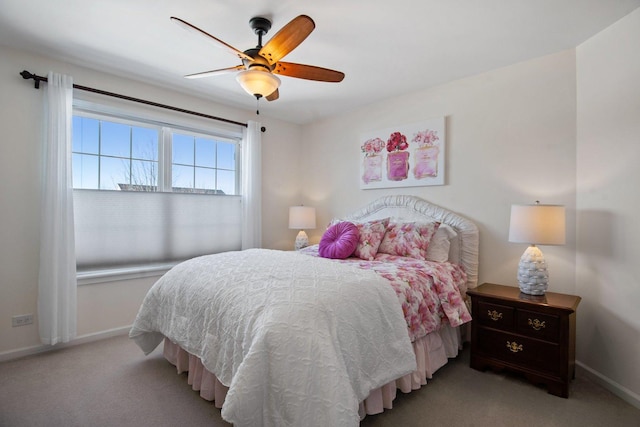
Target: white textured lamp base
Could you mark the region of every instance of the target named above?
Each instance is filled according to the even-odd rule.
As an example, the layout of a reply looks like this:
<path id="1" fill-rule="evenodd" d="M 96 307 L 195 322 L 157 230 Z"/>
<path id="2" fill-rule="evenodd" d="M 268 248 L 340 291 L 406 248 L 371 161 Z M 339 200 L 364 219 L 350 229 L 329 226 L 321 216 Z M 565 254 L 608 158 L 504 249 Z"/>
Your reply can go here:
<path id="1" fill-rule="evenodd" d="M 296 238 L 295 243 L 295 247 L 294 245 L 295 250 L 299 250 L 308 246 L 309 244 L 308 236 L 306 235 L 305 231 L 301 230 L 300 230 Z"/>
<path id="2" fill-rule="evenodd" d="M 533 245 L 528 247 L 520 259 L 517 276 L 521 292 L 531 295 L 544 295 L 548 285 L 548 275 L 547 264 L 542 253 L 538 247 Z"/>

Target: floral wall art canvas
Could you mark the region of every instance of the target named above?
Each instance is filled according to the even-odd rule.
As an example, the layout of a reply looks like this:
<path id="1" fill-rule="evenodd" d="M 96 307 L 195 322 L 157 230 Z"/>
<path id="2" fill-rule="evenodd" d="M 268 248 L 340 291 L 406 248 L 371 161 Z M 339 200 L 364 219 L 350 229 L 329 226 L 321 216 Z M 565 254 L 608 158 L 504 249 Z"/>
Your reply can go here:
<path id="1" fill-rule="evenodd" d="M 429 119 L 423 122 L 399 126 L 365 133 L 360 138 L 360 189 L 419 186 L 438 185 L 444 185 L 445 161 L 445 118 Z"/>

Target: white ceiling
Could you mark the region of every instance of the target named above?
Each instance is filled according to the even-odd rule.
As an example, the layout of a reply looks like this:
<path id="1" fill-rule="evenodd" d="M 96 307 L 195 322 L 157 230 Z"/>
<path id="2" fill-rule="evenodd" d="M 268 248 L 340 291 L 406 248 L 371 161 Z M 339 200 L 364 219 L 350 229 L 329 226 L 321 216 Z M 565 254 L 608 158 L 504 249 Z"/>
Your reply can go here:
<path id="1" fill-rule="evenodd" d="M 227 0 L 0 0 L 0 43 L 88 67 L 154 83 L 235 107 L 254 109 L 257 102 L 239 87 L 233 74 L 194 80 L 184 79 L 182 75 L 241 64 L 238 58 L 175 25 L 169 18 L 177 16 L 197 26 L 240 50 L 255 47 L 258 39 L 247 23 L 252 16 L 263 16 L 273 20 L 273 25 L 264 42 L 297 15 L 306 14 L 314 19 L 316 27 L 309 37 L 283 60 L 343 71 L 347 75 L 341 83 L 326 83 L 281 77 L 280 99 L 273 102 L 261 101 L 260 114 L 296 123 L 306 123 L 354 109 L 363 105 L 576 46 L 640 6 L 639 0 Z M 30 71 L 42 75 L 50 71 L 26 68 Z"/>

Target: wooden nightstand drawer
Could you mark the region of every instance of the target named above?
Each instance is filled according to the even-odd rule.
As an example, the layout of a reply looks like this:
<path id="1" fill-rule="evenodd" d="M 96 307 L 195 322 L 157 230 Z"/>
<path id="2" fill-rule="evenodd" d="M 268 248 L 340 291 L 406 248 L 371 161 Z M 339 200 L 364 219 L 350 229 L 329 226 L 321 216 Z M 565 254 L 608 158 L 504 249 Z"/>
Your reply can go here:
<path id="1" fill-rule="evenodd" d="M 503 361 L 554 374 L 558 374 L 560 355 L 560 349 L 558 345 L 517 335 L 505 333 L 499 331 L 479 328 L 477 336 L 479 341 L 477 349 L 482 353 Z"/>
<path id="2" fill-rule="evenodd" d="M 498 329 L 511 331 L 515 330 L 515 310 L 511 307 L 483 301 L 478 301 L 478 315 L 476 320 L 481 324 Z"/>
<path id="3" fill-rule="evenodd" d="M 517 315 L 517 332 L 524 335 L 541 339 L 543 339 L 557 343 L 559 340 L 559 334 L 560 330 L 559 325 L 559 316 L 549 315 L 537 312 L 519 309 Z"/>

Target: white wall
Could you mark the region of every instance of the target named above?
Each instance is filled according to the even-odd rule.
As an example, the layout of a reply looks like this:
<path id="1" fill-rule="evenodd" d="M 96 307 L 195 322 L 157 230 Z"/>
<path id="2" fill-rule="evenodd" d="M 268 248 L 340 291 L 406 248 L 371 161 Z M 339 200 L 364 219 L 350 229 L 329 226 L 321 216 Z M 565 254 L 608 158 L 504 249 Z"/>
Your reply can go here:
<path id="1" fill-rule="evenodd" d="M 567 245 L 559 247 L 542 247 L 549 264 L 551 279 L 550 290 L 571 293 L 575 291 L 574 251 L 575 247 L 574 219 L 575 215 L 575 58 L 573 49 L 430 89 L 395 98 L 346 115 L 305 127 L 304 178 L 303 187 L 310 205 L 318 206 L 319 224 L 326 224 L 333 216 L 341 216 L 385 194 L 412 194 L 453 210 L 477 223 L 480 229 L 480 280 L 517 286 L 516 273 L 518 261 L 527 245 L 508 243 L 510 205 L 516 203 L 532 203 L 536 200 L 566 205 L 568 210 L 568 225 Z M 446 185 L 378 190 L 359 190 L 359 164 L 361 160 L 359 133 L 432 118 L 446 115 Z M 309 237 L 318 242 L 323 230 L 320 226 Z"/>
<path id="2" fill-rule="evenodd" d="M 584 43 L 577 48 L 577 136 L 578 173 L 577 178 L 578 234 L 577 253 L 577 290 L 583 297 L 579 327 L 581 334 L 577 343 L 580 360 L 598 376 L 631 394 L 640 402 L 640 265 L 640 223 L 638 219 L 640 212 L 640 106 L 640 57 L 638 50 L 640 35 L 640 8 Z"/>
<path id="3" fill-rule="evenodd" d="M 300 151 L 301 127 L 268 118 L 264 113 L 257 117 L 253 111 L 240 111 L 201 99 L 47 58 L 28 54 L 0 46 L 0 128 L 4 129 L 0 149 L 0 357 L 27 351 L 40 346 L 36 324 L 11 328 L 11 317 L 20 314 L 36 313 L 39 246 L 40 145 L 41 102 L 43 91 L 33 89 L 33 81 L 25 81 L 18 73 L 24 69 L 45 77 L 49 70 L 72 75 L 75 83 L 243 122 L 257 119 L 268 129 L 263 135 L 263 243 L 266 248 L 288 249 L 295 238 L 295 231 L 287 228 L 288 206 L 299 203 L 300 188 L 297 168 Z M 87 336 L 124 328 L 132 323 L 143 297 L 156 278 L 145 278 L 118 282 L 79 286 L 78 291 L 78 335 Z"/>

